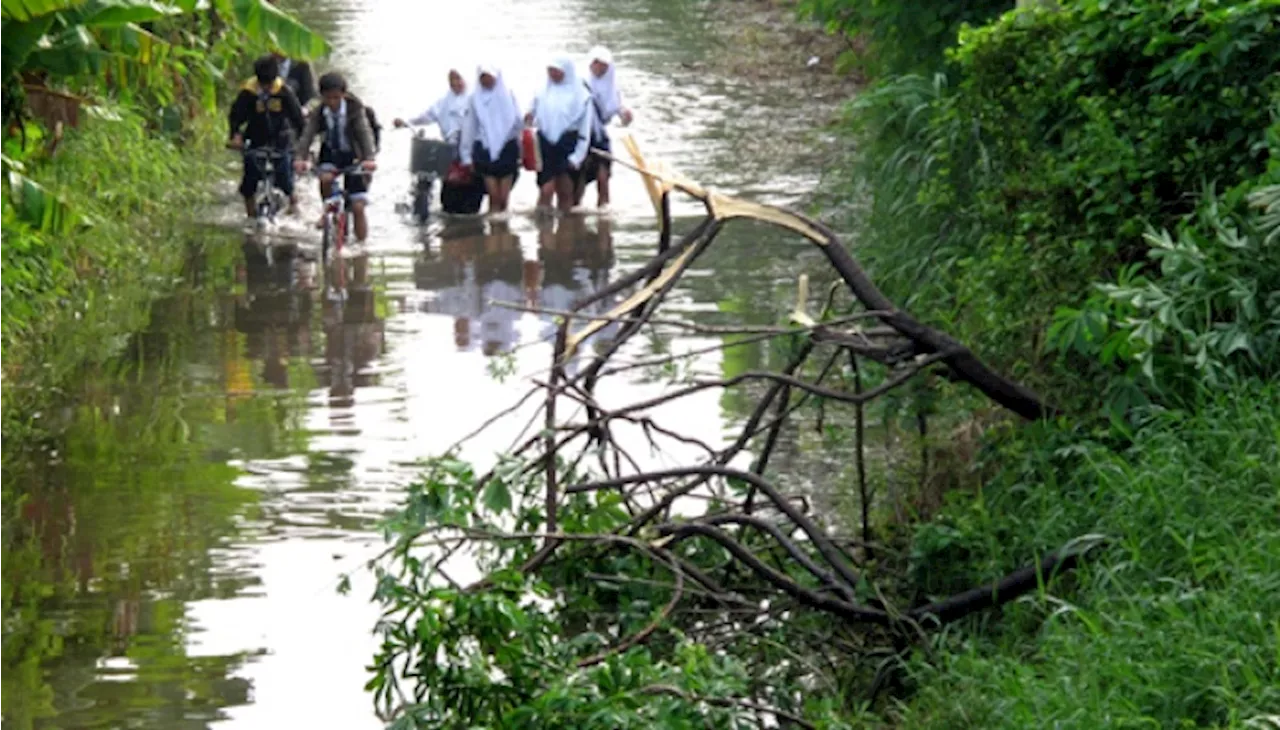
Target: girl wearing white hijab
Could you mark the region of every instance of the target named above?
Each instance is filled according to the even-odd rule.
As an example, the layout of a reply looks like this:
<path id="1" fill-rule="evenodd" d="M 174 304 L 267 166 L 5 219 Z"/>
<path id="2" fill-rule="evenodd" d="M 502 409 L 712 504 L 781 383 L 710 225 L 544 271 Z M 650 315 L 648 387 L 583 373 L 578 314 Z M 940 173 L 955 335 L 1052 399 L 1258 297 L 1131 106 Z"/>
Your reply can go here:
<path id="1" fill-rule="evenodd" d="M 591 148 L 608 152 L 612 149 L 606 126 L 617 117 L 624 126 L 629 125 L 633 117 L 631 110 L 624 105 L 621 93 L 617 86 L 616 69 L 611 52 L 603 46 L 595 46 L 589 53 L 590 69 L 589 84 L 592 106 Z M 606 209 L 610 202 L 609 186 L 611 163 L 609 159 L 591 154 L 584 168 L 581 183 L 577 190 L 575 204 L 580 204 L 589 183 L 593 181 L 597 182 L 598 208 Z"/>
<path id="2" fill-rule="evenodd" d="M 442 138 L 454 147 L 454 160 L 461 158 L 459 148 L 463 128 L 470 113 L 470 97 L 465 80 L 457 69 L 450 69 L 448 76 L 449 91 L 432 105 L 406 122 L 403 118 L 397 118 L 392 122 L 396 128 L 434 123 L 439 126 Z M 478 210 L 485 192 L 484 183 L 480 178 L 472 176 L 467 181 L 456 181 L 449 177 L 441 181 L 441 207 L 448 213 L 474 213 Z"/>
<path id="3" fill-rule="evenodd" d="M 451 69 L 448 75 L 449 91 L 431 106 L 406 122 L 403 118 L 396 118 L 392 124 L 398 128 L 410 125 L 423 125 L 434 123 L 439 126 L 442 138 L 456 146 L 459 144 L 463 127 L 469 113 L 470 97 L 466 88 L 466 83 L 461 74 L 455 69 Z"/>
<path id="4" fill-rule="evenodd" d="M 511 189 L 519 172 L 519 150 L 517 140 L 522 126 L 518 105 L 513 93 L 507 89 L 500 70 L 491 65 L 481 65 L 478 70 L 478 85 L 471 97 L 470 111 L 463 125 L 460 146 L 460 155 L 463 166 L 474 166 L 474 171 L 483 177 L 489 200 L 489 213 L 501 213 L 507 211 Z"/>
<path id="5" fill-rule="evenodd" d="M 542 160 L 542 168 L 537 175 L 540 188 L 539 207 L 548 207 L 554 194 L 559 209 L 565 213 L 573 207 L 577 173 L 582 167 L 589 149 L 591 123 L 590 94 L 585 83 L 578 78 L 576 68 L 571 58 L 563 56 L 554 60 L 547 68 L 548 81 L 543 91 L 535 98 L 533 107 L 525 118 L 526 123 L 538 127 L 538 139 Z"/>

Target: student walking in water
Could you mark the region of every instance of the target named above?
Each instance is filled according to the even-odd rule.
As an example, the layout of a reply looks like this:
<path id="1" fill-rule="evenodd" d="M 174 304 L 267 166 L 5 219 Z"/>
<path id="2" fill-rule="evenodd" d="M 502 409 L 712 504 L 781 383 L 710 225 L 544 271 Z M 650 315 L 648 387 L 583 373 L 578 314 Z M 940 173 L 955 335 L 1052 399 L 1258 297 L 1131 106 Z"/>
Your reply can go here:
<path id="1" fill-rule="evenodd" d="M 624 105 L 620 89 L 617 84 L 616 69 L 611 52 L 603 46 L 595 46 L 589 53 L 589 85 L 592 105 L 591 148 L 611 153 L 611 145 L 607 127 L 615 117 L 625 126 L 630 124 L 633 118 L 632 112 Z M 575 204 L 580 205 L 589 184 L 594 181 L 597 185 L 597 207 L 603 211 L 610 205 L 610 187 L 611 160 L 594 154 L 589 154 L 583 168 L 581 179 L 575 195 Z"/>
<path id="2" fill-rule="evenodd" d="M 417 115 L 408 119 L 396 118 L 393 122 L 395 127 L 400 128 L 412 125 L 424 125 L 434 123 L 439 126 L 442 138 L 455 146 L 460 143 L 463 128 L 470 110 L 471 98 L 467 91 L 466 83 L 459 71 L 451 69 L 448 74 L 449 90 L 432 105 Z"/>
<path id="3" fill-rule="evenodd" d="M 489 213 L 502 213 L 508 210 L 510 191 L 518 175 L 519 155 L 517 140 L 521 130 L 519 107 L 513 94 L 507 89 L 500 70 L 491 64 L 479 67 L 478 87 L 472 95 L 469 114 L 463 125 L 460 146 L 461 161 L 483 177 L 489 198 Z"/>
<path id="4" fill-rule="evenodd" d="M 545 87 L 535 99 L 532 109 L 526 116 L 525 123 L 537 127 L 542 166 L 538 174 L 540 190 L 538 205 L 541 209 L 549 206 L 554 195 L 557 207 L 561 212 L 568 212 L 574 205 L 576 177 L 586 158 L 589 148 L 592 117 L 590 113 L 591 96 L 585 83 L 579 79 L 572 59 L 560 56 L 547 67 L 548 80 Z"/>

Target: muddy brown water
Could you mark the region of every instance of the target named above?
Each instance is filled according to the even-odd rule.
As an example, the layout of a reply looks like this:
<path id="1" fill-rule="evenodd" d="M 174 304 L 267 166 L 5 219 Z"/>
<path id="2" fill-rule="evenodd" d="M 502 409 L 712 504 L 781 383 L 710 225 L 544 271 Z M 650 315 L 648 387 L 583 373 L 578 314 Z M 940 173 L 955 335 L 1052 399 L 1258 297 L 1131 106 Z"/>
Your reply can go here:
<path id="1" fill-rule="evenodd" d="M 240 232 L 234 199 L 190 236 L 197 244 L 177 291 L 156 304 L 150 326 L 123 345 L 120 360 L 86 375 L 62 409 L 42 416 L 59 424 L 60 435 L 37 456 L 9 461 L 6 477 L 22 479 L 22 502 L 6 507 L 3 714 L 5 728 L 380 727 L 363 687 L 375 646 L 368 574 L 357 569 L 382 543 L 377 527 L 419 472 L 418 465 L 513 401 L 549 360 L 551 317 L 494 307 L 492 299 L 559 309 L 644 262 L 656 245 L 652 207 L 636 175 L 617 171 L 611 214 L 576 216 L 549 225 L 534 218 L 532 180 L 519 181 L 509 221 L 437 220 L 419 227 L 395 210 L 408 197 L 408 135 L 389 128 L 391 118 L 416 112 L 442 93 L 447 69 L 496 61 L 524 101 L 542 80 L 544 60 L 562 49 L 578 55 L 597 42 L 612 47 L 636 122 L 630 131 L 647 154 L 718 190 L 785 205 L 800 202 L 816 183 L 809 129 L 828 109 L 807 106 L 802 80 L 790 94 L 716 76 L 708 59 L 716 50 L 701 4 L 690 0 L 562 0 L 424 4 L 414 0 L 317 0 L 301 10 L 334 41 L 333 62 L 387 122 L 366 247 L 353 247 L 341 263 L 341 288 L 312 262 L 316 232 L 288 221 L 269 260 L 259 241 Z M 796 273 L 822 271 L 820 259 L 801 244 L 764 227 L 733 225 L 673 293 L 665 314 L 707 323 L 774 322 L 793 302 Z M 666 413 L 684 429 L 713 440 L 743 417 L 748 401 L 709 390 Z M 717 375 L 759 366 L 770 358 L 767 345 L 698 356 L 697 371 Z M 506 447 L 524 423 L 514 416 L 466 446 L 463 455 L 482 463 Z M 646 397 L 665 387 L 638 374 L 611 387 L 614 398 Z M 675 351 L 715 345 L 716 339 L 671 333 L 660 346 Z M 658 344 L 639 337 L 625 355 L 651 355 Z M 339 572 L 356 570 L 350 595 L 335 592 Z M 687 229 L 699 205 L 681 201 L 675 210 Z M 303 218 L 319 212 L 309 184 Z"/>

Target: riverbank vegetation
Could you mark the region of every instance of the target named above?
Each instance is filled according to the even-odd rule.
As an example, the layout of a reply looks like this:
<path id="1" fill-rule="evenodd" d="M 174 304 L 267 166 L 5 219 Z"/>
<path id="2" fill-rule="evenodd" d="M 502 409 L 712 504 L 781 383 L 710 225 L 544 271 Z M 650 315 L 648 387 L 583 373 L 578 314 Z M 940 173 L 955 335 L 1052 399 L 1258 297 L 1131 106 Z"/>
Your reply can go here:
<path id="1" fill-rule="evenodd" d="M 121 337 L 139 329 L 151 298 L 166 290 L 185 255 L 192 212 L 211 198 L 211 183 L 224 172 L 218 151 L 224 137 L 219 106 L 244 77 L 247 55 L 273 46 L 306 58 L 325 51 L 324 40 L 264 0 L 221 0 L 207 5 L 192 2 L 7 0 L 3 5 L 4 87 L 3 294 L 3 425 L 8 439 L 40 425 L 41 409 L 78 367 L 107 359 L 119 350 Z"/>
<path id="2" fill-rule="evenodd" d="M 1029 551 L 1050 550 L 1070 535 L 1097 531 L 1114 541 L 1106 554 L 1034 597 L 920 647 L 906 663 L 899 696 L 881 715 L 901 727 L 1249 727 L 1275 716 L 1280 704 L 1280 583 L 1280 470 L 1280 410 L 1273 385 L 1280 362 L 1280 4 L 1273 2 L 1062 2 L 1006 14 L 984 26 L 961 28 L 951 49 L 930 58 L 888 59 L 880 82 L 851 105 L 848 126 L 855 148 L 849 159 L 854 176 L 836 186 L 862 202 L 854 217 L 859 255 L 888 293 L 1066 408 L 1070 416 L 1053 425 L 987 434 L 976 490 L 949 495 L 948 505 L 910 538 L 917 582 L 932 593 L 1006 571 Z M 807 3 L 819 17 L 884 19 L 873 2 Z M 914 26 L 869 23 L 855 29 L 885 43 Z M 989 11 L 982 3 L 956 3 L 951 10 Z"/>
<path id="3" fill-rule="evenodd" d="M 871 309 L 865 283 L 845 276 L 860 306 L 818 296 L 820 328 L 799 308 L 767 359 L 773 374 L 739 373 L 726 388 L 756 377 L 772 383 L 734 450 L 686 442 L 699 466 L 620 478 L 628 452 L 613 436 L 623 419 L 653 442 L 689 437 L 660 430 L 641 407 L 606 408 L 593 399 L 598 370 L 583 381 L 552 369 L 547 385 L 548 427 L 486 474 L 448 455 L 412 490 L 407 511 L 388 527 L 393 543 L 379 570 L 383 646 L 370 687 L 396 727 L 757 727 L 1259 727 L 1280 708 L 1280 396 L 1273 384 L 1280 362 L 1280 4 L 1272 0 L 1218 2 L 1127 0 L 1013 4 L 815 0 L 800 7 L 835 32 L 857 35 L 878 80 L 850 109 L 848 175 L 835 186 L 856 212 L 849 223 L 857 257 L 894 305 L 966 347 L 924 348 L 927 332 L 896 316 L 851 338 L 842 327 Z M 844 519 L 821 520 L 806 494 L 784 494 L 769 482 L 768 464 L 792 411 L 823 401 L 813 442 L 857 456 L 828 463 L 809 491 L 834 491 L 853 507 Z M 636 279 L 660 305 L 668 261 L 676 272 L 713 235 L 696 229 Z M 479 556 L 480 582 L 452 582 L 446 560 L 467 549 Z M 1029 389 L 982 387 L 967 351 Z M 707 515 L 671 514 L 673 499 L 707 483 Z M 862 457 L 871 433 L 888 444 L 909 443 L 911 459 Z M 578 399 L 586 420 L 552 430 L 557 398 Z M 955 381 L 978 386 L 1002 404 L 1030 396 L 1018 422 Z M 746 442 L 756 454 L 749 467 L 728 467 Z M 563 446 L 579 436 L 589 441 L 580 453 Z M 836 344 L 831 360 L 809 355 Z"/>
<path id="4" fill-rule="evenodd" d="M 4 111 L 0 329 L 3 376 L 4 697 L 5 727 L 30 728 L 54 722 L 100 723 L 74 714 L 98 711 L 54 694 L 78 664 L 126 650 L 148 593 L 167 595 L 143 621 L 170 627 L 182 623 L 182 601 L 211 592 L 191 569 L 204 563 L 211 538 L 250 497 L 230 484 L 231 468 L 208 461 L 210 409 L 183 399 L 185 371 L 176 336 L 163 349 L 175 356 L 156 363 L 135 333 L 146 328 L 156 298 L 169 291 L 201 242 L 192 220 L 227 168 L 217 162 L 225 133 L 218 103 L 239 86 L 249 54 L 275 46 L 300 57 L 324 51 L 324 41 L 263 0 L 216 0 L 212 3 L 142 0 L 3 0 Z M 209 702 L 216 663 L 176 677 L 171 654 L 182 647 L 166 645 L 130 652 L 144 673 L 161 673 L 182 683 L 175 696 L 197 705 Z M 128 371 L 114 375 L 138 379 L 137 399 L 88 390 L 111 377 L 106 366 Z M 151 697 L 140 711 L 162 726 L 174 715 Z M 216 236 L 214 259 L 234 252 L 225 236 Z M 53 453 L 39 452 L 43 436 L 58 435 Z M 191 316 L 191 308 L 172 301 L 171 314 Z M 121 436 L 98 438 L 114 428 Z"/>

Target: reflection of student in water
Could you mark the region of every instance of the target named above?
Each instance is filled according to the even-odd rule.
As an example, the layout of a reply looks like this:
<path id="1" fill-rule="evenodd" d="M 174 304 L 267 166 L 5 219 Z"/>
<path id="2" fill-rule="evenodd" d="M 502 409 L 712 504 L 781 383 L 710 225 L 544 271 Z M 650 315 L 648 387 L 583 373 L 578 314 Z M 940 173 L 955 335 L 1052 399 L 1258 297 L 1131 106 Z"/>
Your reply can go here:
<path id="1" fill-rule="evenodd" d="M 490 235 L 484 239 L 484 245 L 477 262 L 478 280 L 481 286 L 483 307 L 479 317 L 482 351 L 485 357 L 512 350 L 518 338 L 516 323 L 522 314 L 508 306 L 496 306 L 494 301 L 518 304 L 523 300 L 522 284 L 524 277 L 524 263 L 518 236 L 511 233 L 506 222 L 492 221 Z"/>
<path id="2" fill-rule="evenodd" d="M 250 241 L 244 245 L 246 294 L 236 298 L 235 325 L 237 330 L 247 335 L 246 356 L 251 360 L 263 360 L 263 379 L 275 388 L 285 389 L 289 386 L 288 363 L 291 358 L 305 350 L 309 337 L 308 323 L 311 310 L 311 293 L 301 273 L 306 264 L 286 251 L 278 252 L 274 261 L 269 262 L 260 246 Z"/>
<path id="3" fill-rule="evenodd" d="M 349 260 L 337 256 L 332 263 L 327 294 L 324 300 L 325 359 L 329 377 L 330 405 L 349 406 L 354 403 L 353 393 L 357 386 L 370 384 L 375 379 L 367 374 L 361 377 L 361 371 L 383 352 L 383 321 L 377 317 L 373 290 L 368 280 L 368 255 Z"/>
<path id="4" fill-rule="evenodd" d="M 453 341 L 459 351 L 468 351 L 476 347 L 477 321 L 484 307 L 481 284 L 492 276 L 487 276 L 485 250 L 490 241 L 482 221 L 455 220 L 448 223 L 440 232 L 439 254 L 433 257 L 428 249 L 415 265 L 416 287 L 421 290 L 436 292 L 425 304 L 422 311 L 451 316 L 453 320 Z"/>
<path id="5" fill-rule="evenodd" d="M 521 292 L 518 284 L 500 280 L 494 280 L 485 284 L 482 290 L 486 308 L 479 316 L 482 345 L 482 351 L 485 356 L 490 356 L 511 351 L 515 346 L 517 338 L 516 322 L 521 315 L 519 311 L 505 306 L 496 306 L 492 302 L 498 301 L 517 304 L 521 298 Z"/>
<path id="6" fill-rule="evenodd" d="M 600 221 L 600 228 L 595 232 L 590 231 L 581 219 L 566 218 L 559 220 L 557 228 L 546 224 L 540 233 L 540 253 L 543 262 L 544 282 L 539 304 L 544 309 L 542 335 L 544 339 L 553 340 L 558 325 L 556 312 L 570 310 L 576 302 L 586 299 L 607 285 L 612 257 L 612 237 L 607 221 Z M 599 331 L 588 337 L 584 345 L 599 344 L 615 336 L 619 324 L 610 321 Z M 607 313 L 614 305 L 617 297 L 608 297 L 601 301 L 590 304 L 581 313 L 585 315 Z M 580 331 L 589 324 L 587 319 L 575 318 L 570 325 L 570 331 Z M 571 375 L 576 368 L 576 359 L 569 367 Z"/>
<path id="7" fill-rule="evenodd" d="M 472 333 L 473 323 L 480 315 L 482 308 L 482 294 L 477 277 L 475 260 L 462 262 L 456 283 L 438 290 L 435 301 L 428 311 L 438 312 L 453 317 L 454 342 L 459 352 L 473 349 Z"/>

